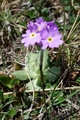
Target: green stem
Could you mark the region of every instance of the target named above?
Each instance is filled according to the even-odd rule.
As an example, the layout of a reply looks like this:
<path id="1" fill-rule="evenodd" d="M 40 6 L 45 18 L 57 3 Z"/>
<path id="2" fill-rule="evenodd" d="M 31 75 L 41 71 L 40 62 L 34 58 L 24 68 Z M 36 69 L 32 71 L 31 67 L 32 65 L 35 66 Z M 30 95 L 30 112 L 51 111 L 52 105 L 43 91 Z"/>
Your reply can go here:
<path id="1" fill-rule="evenodd" d="M 39 65 L 41 78 L 42 87 L 43 97 L 43 101 L 45 105 L 46 113 L 47 111 L 47 109 L 45 96 L 45 92 L 44 88 L 45 90 L 45 85 L 43 77 L 43 73 L 42 69 L 43 65 L 43 52 L 45 51 L 41 50 L 40 55 L 40 64 Z"/>

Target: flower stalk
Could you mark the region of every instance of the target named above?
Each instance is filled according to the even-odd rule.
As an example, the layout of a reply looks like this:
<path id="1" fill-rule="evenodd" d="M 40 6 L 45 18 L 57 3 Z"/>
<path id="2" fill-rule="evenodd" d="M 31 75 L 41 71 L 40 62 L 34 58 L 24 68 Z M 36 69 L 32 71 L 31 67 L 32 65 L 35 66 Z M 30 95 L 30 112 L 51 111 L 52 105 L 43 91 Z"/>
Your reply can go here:
<path id="1" fill-rule="evenodd" d="M 42 50 L 41 49 L 40 56 L 40 62 L 39 66 L 41 78 L 42 89 L 43 97 L 43 101 L 45 105 L 46 111 L 47 111 L 46 103 L 45 96 L 45 92 L 44 88 L 45 90 L 45 85 L 43 75 L 43 69 L 42 71 L 43 63 L 43 55 L 44 51 Z"/>

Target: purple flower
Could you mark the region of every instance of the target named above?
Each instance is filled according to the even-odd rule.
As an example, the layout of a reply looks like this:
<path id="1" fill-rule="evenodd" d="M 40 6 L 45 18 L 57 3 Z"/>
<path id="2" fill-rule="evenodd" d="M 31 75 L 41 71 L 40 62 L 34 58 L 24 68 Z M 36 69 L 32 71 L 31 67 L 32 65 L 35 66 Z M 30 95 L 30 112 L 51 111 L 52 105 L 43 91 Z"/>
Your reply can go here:
<path id="1" fill-rule="evenodd" d="M 30 21 L 30 22 L 27 26 L 29 31 L 30 29 L 31 33 L 33 31 L 37 32 L 38 28 L 38 26 L 34 23 Z"/>
<path id="2" fill-rule="evenodd" d="M 41 17 L 35 20 L 37 21 L 34 22 L 30 21 L 30 22 L 27 26 L 28 29 L 27 29 L 26 33 L 22 35 L 22 39 L 21 43 L 24 43 L 24 46 L 33 45 L 36 43 L 41 46 L 42 49 L 46 49 L 47 47 L 54 48 L 56 47 L 57 48 L 63 43 L 62 36 L 59 32 L 58 28 L 54 22 L 54 21 L 47 22 Z"/>
<path id="3" fill-rule="evenodd" d="M 36 22 L 39 24 L 41 24 L 41 22 L 45 22 L 43 18 L 41 17 L 40 16 L 37 20 L 36 18 Z"/>
<path id="4" fill-rule="evenodd" d="M 41 39 L 40 33 L 37 33 L 33 31 L 32 32 L 29 30 L 28 30 L 25 32 L 27 33 L 22 35 L 23 38 L 21 42 L 22 44 L 23 42 L 25 47 L 29 45 L 35 45 L 33 44 L 38 43 L 42 40 Z"/>
<path id="5" fill-rule="evenodd" d="M 53 26 L 54 24 L 54 19 L 53 21 L 47 22 L 48 27 L 49 26 Z"/>
<path id="6" fill-rule="evenodd" d="M 36 24 L 38 28 L 38 32 L 39 32 L 47 26 L 47 22 L 45 21 L 44 20 L 42 17 L 37 18 L 39 19 L 36 19 L 35 25 Z"/>
<path id="7" fill-rule="evenodd" d="M 50 29 L 54 30 L 58 30 L 58 28 L 54 22 L 55 21 L 49 21 L 51 22 L 47 22 L 47 28 Z"/>
<path id="8" fill-rule="evenodd" d="M 41 24 L 36 23 L 36 24 L 38 27 L 38 32 L 42 31 L 46 26 L 46 22 L 41 22 Z"/>
<path id="9" fill-rule="evenodd" d="M 42 20 L 44 19 L 40 17 L 37 19 L 36 18 L 36 22 L 34 22 L 30 21 L 30 22 L 27 26 L 28 30 L 33 31 L 39 32 L 40 31 L 45 27 L 46 27 L 47 23 L 46 25 L 46 21 Z"/>
<path id="10" fill-rule="evenodd" d="M 41 33 L 42 40 L 41 41 L 41 47 L 42 49 L 46 49 L 47 47 L 54 48 L 58 48 L 60 44 L 61 45 L 63 42 L 63 40 L 61 40 L 62 36 L 57 29 L 55 31 L 53 28 L 53 30 L 49 28 L 49 30 L 47 27 L 45 30 L 44 28 L 42 32 Z"/>
<path id="11" fill-rule="evenodd" d="M 33 29 L 34 22 L 30 21 L 30 23 L 28 23 L 27 28 L 31 30 L 32 29 Z"/>

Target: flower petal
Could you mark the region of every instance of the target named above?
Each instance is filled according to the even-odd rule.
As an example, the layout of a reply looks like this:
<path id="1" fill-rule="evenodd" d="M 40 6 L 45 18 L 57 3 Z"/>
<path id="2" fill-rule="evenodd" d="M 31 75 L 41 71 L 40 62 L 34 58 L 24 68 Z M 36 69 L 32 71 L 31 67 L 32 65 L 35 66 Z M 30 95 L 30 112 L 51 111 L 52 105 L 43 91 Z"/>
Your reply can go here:
<path id="1" fill-rule="evenodd" d="M 41 47 L 42 49 L 46 49 L 48 46 L 48 42 L 45 40 L 42 41 L 42 46 Z"/>
<path id="2" fill-rule="evenodd" d="M 48 35 L 48 30 L 47 29 L 43 29 L 41 32 L 41 35 L 42 39 L 45 39 L 43 40 L 47 39 Z"/>
<path id="3" fill-rule="evenodd" d="M 27 36 L 25 39 L 24 37 L 21 41 L 21 43 L 25 43 L 27 40 Z"/>
<path id="4" fill-rule="evenodd" d="M 24 45 L 25 47 L 29 45 L 30 44 L 28 40 Z"/>
<path id="5" fill-rule="evenodd" d="M 40 18 L 36 19 L 36 22 L 40 24 L 40 23 L 45 21 L 44 20 L 42 17 L 38 17 Z"/>

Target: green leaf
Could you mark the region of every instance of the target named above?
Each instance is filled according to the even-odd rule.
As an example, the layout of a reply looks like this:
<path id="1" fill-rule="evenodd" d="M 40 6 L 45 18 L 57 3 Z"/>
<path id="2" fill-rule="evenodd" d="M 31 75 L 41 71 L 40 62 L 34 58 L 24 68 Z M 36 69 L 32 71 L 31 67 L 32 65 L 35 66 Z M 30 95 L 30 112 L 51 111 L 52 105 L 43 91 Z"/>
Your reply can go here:
<path id="1" fill-rule="evenodd" d="M 37 17 L 37 11 L 34 9 L 30 9 L 27 14 L 28 14 L 28 16 L 32 19 L 36 17 Z"/>
<path id="2" fill-rule="evenodd" d="M 60 67 L 54 66 L 50 68 L 49 71 L 56 75 L 59 75 L 61 72 L 59 68 Z"/>
<path id="3" fill-rule="evenodd" d="M 30 78 L 34 78 L 35 80 L 35 78 L 40 76 L 40 71 L 39 67 L 40 61 L 40 52 L 36 53 L 27 53 L 26 57 L 25 58 L 25 68 L 26 72 L 29 76 Z M 43 64 L 42 68 L 43 66 L 43 71 L 47 69 L 49 65 L 49 60 L 48 51 L 46 50 L 44 50 L 43 57 Z"/>
<path id="4" fill-rule="evenodd" d="M 45 72 L 45 79 L 53 82 L 58 78 L 61 72 L 59 68 L 60 67 L 54 66 L 50 68 Z"/>
<path id="5" fill-rule="evenodd" d="M 13 117 L 14 117 L 14 114 L 15 116 L 17 112 L 16 111 L 13 107 L 12 109 L 10 109 L 7 113 L 8 116 Z"/>
<path id="6" fill-rule="evenodd" d="M 11 88 L 15 86 L 13 85 L 19 84 L 20 81 L 16 78 L 13 78 L 10 83 Z"/>
<path id="7" fill-rule="evenodd" d="M 29 76 L 30 78 L 34 78 L 38 75 L 39 67 L 39 53 L 27 53 L 26 57 L 25 58 L 25 68 L 26 72 Z"/>
<path id="8" fill-rule="evenodd" d="M 4 98 L 3 97 L 3 93 L 0 89 L 0 99 Z"/>
<path id="9" fill-rule="evenodd" d="M 12 73 L 12 74 L 17 78 L 21 80 L 27 80 L 28 78 L 28 77 L 25 70 L 19 70 Z"/>
<path id="10" fill-rule="evenodd" d="M 0 76 L 0 82 L 5 86 L 9 88 L 15 87 L 14 86 L 15 84 L 19 84 L 19 80 L 15 78 L 13 78 L 13 79 L 8 76 Z"/>
<path id="11" fill-rule="evenodd" d="M 45 8 L 41 9 L 41 13 L 45 20 L 48 20 L 46 21 L 51 20 L 48 18 L 52 17 L 50 15 L 49 9 L 47 7 L 43 7 Z"/>
<path id="12" fill-rule="evenodd" d="M 0 109 L 2 109 L 3 104 L 0 103 Z M 1 116 L 0 115 L 0 117 L 1 117 Z M 1 118 L 1 120 L 2 120 L 2 119 Z"/>
<path id="13" fill-rule="evenodd" d="M 80 78 L 79 76 L 76 80 L 76 82 L 80 82 Z"/>
<path id="14" fill-rule="evenodd" d="M 26 83 L 26 88 L 28 88 L 30 90 L 35 90 L 33 89 L 38 90 L 42 88 L 37 85 L 38 79 L 35 79 L 31 81 L 27 84 Z"/>
<path id="15" fill-rule="evenodd" d="M 9 88 L 11 88 L 10 83 L 11 82 L 11 78 L 7 76 L 0 76 L 0 82 L 5 86 Z"/>

